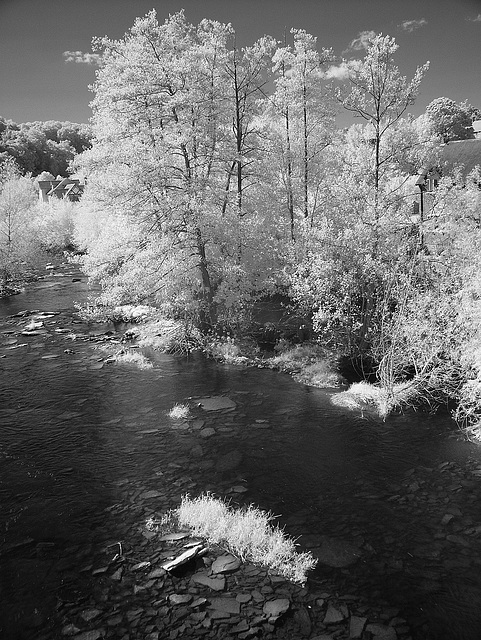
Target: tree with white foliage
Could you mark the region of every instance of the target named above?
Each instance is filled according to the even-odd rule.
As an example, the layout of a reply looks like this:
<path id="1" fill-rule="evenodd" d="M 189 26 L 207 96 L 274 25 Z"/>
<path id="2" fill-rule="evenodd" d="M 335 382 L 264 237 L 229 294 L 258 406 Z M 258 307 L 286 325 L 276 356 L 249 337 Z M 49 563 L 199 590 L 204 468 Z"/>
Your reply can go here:
<path id="1" fill-rule="evenodd" d="M 409 107 L 414 104 L 423 77 L 429 66 L 429 62 L 417 68 L 413 78 L 409 81 L 400 72 L 394 60 L 394 55 L 398 48 L 394 38 L 380 34 L 370 41 L 364 59 L 347 61 L 348 83 L 347 88 L 338 90 L 337 97 L 343 108 L 365 121 L 371 135 L 370 139 L 373 150 L 372 159 L 367 168 L 373 179 L 372 200 L 373 217 L 376 227 L 382 214 L 382 202 L 380 195 L 384 171 L 389 170 L 394 151 L 390 145 L 383 145 L 391 131 L 397 126 Z"/>
<path id="2" fill-rule="evenodd" d="M 257 135 L 254 121 L 257 93 L 263 85 L 270 39 L 264 39 L 241 52 L 229 48 L 234 35 L 231 26 L 205 20 L 195 27 L 187 22 L 182 11 L 159 24 L 154 11 L 139 19 L 122 40 L 114 41 L 105 38 L 95 41 L 101 60 L 94 89 L 93 122 L 95 137 L 92 150 L 79 157 L 78 166 L 89 175 L 83 210 L 88 202 L 97 215 L 105 216 L 105 225 L 132 235 L 129 242 L 116 243 L 102 228 L 96 238 L 89 237 L 90 256 L 85 259 L 91 275 L 108 279 L 103 282 L 119 302 L 131 295 L 132 287 L 120 285 L 135 272 L 137 276 L 137 298 L 194 312 L 204 327 L 216 325 L 218 305 L 234 282 L 244 281 L 247 268 L 251 269 L 253 279 L 257 281 L 267 265 L 259 266 L 261 233 L 270 225 L 264 213 L 257 210 L 256 202 L 262 195 Z"/>
<path id="3" fill-rule="evenodd" d="M 337 90 L 337 99 L 343 107 L 364 121 L 363 125 L 353 125 L 345 136 L 339 136 L 332 147 L 329 192 L 323 214 L 307 240 L 307 259 L 301 262 L 293 277 L 293 287 L 298 299 L 310 301 L 316 328 L 355 362 L 361 364 L 369 355 L 386 312 L 395 305 L 412 252 L 416 252 L 417 237 L 412 234 L 411 207 L 409 196 L 409 172 L 415 163 L 413 156 L 419 156 L 420 141 L 412 121 L 405 117 L 408 108 L 414 101 L 427 64 L 417 70 L 411 81 L 401 75 L 393 59 L 398 46 L 392 37 L 379 35 L 371 40 L 363 60 L 355 60 L 345 63 L 348 74 L 347 85 Z"/>
<path id="4" fill-rule="evenodd" d="M 325 70 L 332 57 L 332 51 L 324 48 L 319 52 L 317 48 L 317 39 L 304 30 L 292 29 L 293 43 L 276 49 L 272 59 L 275 78 L 275 92 L 266 102 L 265 125 L 272 159 L 275 163 L 285 191 L 285 200 L 291 227 L 291 238 L 295 237 L 296 217 L 311 222 L 319 206 L 319 195 L 326 177 L 323 168 L 323 151 L 330 143 L 334 128 L 334 109 L 326 88 L 325 79 Z"/>
<path id="5" fill-rule="evenodd" d="M 473 107 L 465 102 L 459 104 L 449 98 L 441 97 L 432 101 L 426 108 L 426 113 L 432 134 L 440 141 L 446 143 L 450 141 L 470 139 L 474 138 L 474 131 L 472 125 L 473 117 L 478 111 Z"/>
<path id="6" fill-rule="evenodd" d="M 13 280 L 20 276 L 36 263 L 40 249 L 39 242 L 34 230 L 32 213 L 36 200 L 36 193 L 31 177 L 21 175 L 19 168 L 12 158 L 8 158 L 0 164 L 0 289 L 0 294 L 8 290 Z"/>

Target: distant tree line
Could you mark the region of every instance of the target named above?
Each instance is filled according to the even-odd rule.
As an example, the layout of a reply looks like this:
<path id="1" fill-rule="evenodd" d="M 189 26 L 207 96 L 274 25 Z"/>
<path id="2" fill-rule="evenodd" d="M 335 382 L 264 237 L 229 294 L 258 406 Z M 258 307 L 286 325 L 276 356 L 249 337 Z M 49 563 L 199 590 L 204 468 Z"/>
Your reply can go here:
<path id="1" fill-rule="evenodd" d="M 68 176 L 68 168 L 75 155 L 90 148 L 92 141 L 92 131 L 89 125 L 69 122 L 51 121 L 42 122 L 38 121 L 19 124 L 0 116 L 0 164 L 8 158 L 13 158 L 22 174 L 31 174 L 34 178 L 43 172 L 49 172 L 55 176 L 60 175 L 64 177 Z"/>

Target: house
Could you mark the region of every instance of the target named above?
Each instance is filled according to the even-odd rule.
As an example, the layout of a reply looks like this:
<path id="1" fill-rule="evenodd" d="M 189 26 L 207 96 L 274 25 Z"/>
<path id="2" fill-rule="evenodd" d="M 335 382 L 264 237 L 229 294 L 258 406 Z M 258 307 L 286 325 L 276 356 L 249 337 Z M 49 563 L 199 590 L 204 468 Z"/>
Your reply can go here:
<path id="1" fill-rule="evenodd" d="M 472 126 L 474 134 L 475 139 L 481 139 L 481 120 L 475 120 L 477 121 L 473 121 Z"/>
<path id="2" fill-rule="evenodd" d="M 437 166 L 432 168 L 422 168 L 419 172 L 415 184 L 417 188 L 416 199 L 414 203 L 413 212 L 422 221 L 425 215 L 432 207 L 434 200 L 434 194 L 439 181 L 443 177 L 455 174 L 464 182 L 468 174 L 477 166 L 481 167 L 481 137 L 473 139 L 454 141 L 441 145 L 437 161 Z"/>
<path id="3" fill-rule="evenodd" d="M 81 183 L 79 179 L 66 178 L 60 179 L 44 180 L 38 181 L 39 191 L 39 198 L 40 202 L 49 202 L 51 198 L 66 199 L 72 202 L 78 202 L 84 190 L 85 185 Z"/>

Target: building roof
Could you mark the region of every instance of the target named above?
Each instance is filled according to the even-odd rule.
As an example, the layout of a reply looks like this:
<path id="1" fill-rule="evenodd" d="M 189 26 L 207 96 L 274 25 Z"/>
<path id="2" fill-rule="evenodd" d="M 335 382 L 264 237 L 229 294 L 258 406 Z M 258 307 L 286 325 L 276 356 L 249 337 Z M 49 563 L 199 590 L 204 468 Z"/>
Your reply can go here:
<path id="1" fill-rule="evenodd" d="M 461 170 L 463 176 L 467 175 L 477 166 L 481 166 L 481 139 L 476 138 L 467 140 L 453 141 L 441 146 L 439 164 L 443 175 L 448 175 L 457 169 Z"/>
<path id="2" fill-rule="evenodd" d="M 67 197 L 68 199 L 77 201 L 83 192 L 85 184 L 81 184 L 80 179 L 68 178 L 64 178 L 60 179 L 56 179 L 41 181 L 38 182 L 39 189 L 44 198 L 54 196 L 61 198 Z"/>

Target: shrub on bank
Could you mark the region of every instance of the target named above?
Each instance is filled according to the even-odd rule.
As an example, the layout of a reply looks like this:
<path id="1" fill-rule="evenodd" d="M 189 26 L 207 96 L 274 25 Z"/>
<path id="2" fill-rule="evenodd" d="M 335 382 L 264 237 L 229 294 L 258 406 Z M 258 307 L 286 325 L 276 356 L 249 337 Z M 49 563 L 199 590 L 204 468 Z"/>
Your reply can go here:
<path id="1" fill-rule="evenodd" d="M 218 361 L 230 364 L 243 365 L 256 362 L 260 352 L 259 348 L 253 339 L 249 337 L 234 338 L 229 336 L 221 336 L 211 333 L 203 337 L 203 345 L 202 350 L 207 356 L 213 358 Z"/>
<path id="2" fill-rule="evenodd" d="M 109 322 L 134 324 L 135 328 L 127 331 L 124 335 L 124 341 L 135 340 L 138 347 L 152 348 L 165 353 L 189 353 L 203 348 L 203 339 L 199 331 L 191 324 L 161 315 L 158 309 L 144 305 L 119 305 L 114 307 L 100 304 L 98 300 L 89 300 L 88 304 L 81 306 L 77 306 L 80 316 L 88 323 L 102 323 Z"/>
<path id="3" fill-rule="evenodd" d="M 141 347 L 149 347 L 165 353 L 173 353 L 186 354 L 200 349 L 202 345 L 202 338 L 200 332 L 193 326 L 179 320 L 156 316 L 141 324 L 136 328 L 137 344 Z"/>
<path id="4" fill-rule="evenodd" d="M 34 224 L 36 233 L 41 246 L 44 250 L 50 253 L 60 253 L 66 249 L 73 247 L 74 223 L 74 219 L 77 205 L 65 199 L 62 200 L 54 198 L 48 203 L 38 203 L 35 208 L 33 214 Z"/>
<path id="5" fill-rule="evenodd" d="M 342 378 L 338 372 L 332 354 L 328 354 L 325 349 L 316 344 L 310 343 L 293 346 L 283 341 L 277 346 L 278 355 L 272 357 L 267 360 L 270 367 L 285 372 L 293 374 L 296 380 L 304 384 L 317 387 L 338 387 L 342 382 Z"/>
<path id="6" fill-rule="evenodd" d="M 390 414 L 397 410 L 402 410 L 409 406 L 415 406 L 419 399 L 419 393 L 415 385 L 409 382 L 396 384 L 390 389 L 362 381 L 362 382 L 352 384 L 349 389 L 333 396 L 330 401 L 337 406 L 343 407 L 352 410 L 372 410 L 382 418 L 386 418 Z"/>

